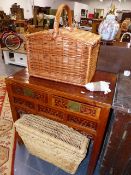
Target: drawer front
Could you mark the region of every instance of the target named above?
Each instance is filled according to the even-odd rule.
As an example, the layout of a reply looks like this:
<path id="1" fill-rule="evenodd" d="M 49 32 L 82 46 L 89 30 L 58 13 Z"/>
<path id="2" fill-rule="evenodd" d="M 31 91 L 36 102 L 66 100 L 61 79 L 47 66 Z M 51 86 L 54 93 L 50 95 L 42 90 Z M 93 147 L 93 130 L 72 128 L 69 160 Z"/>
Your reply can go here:
<path id="1" fill-rule="evenodd" d="M 56 120 L 58 119 L 59 121 L 63 121 L 67 123 L 68 123 L 73 126 L 74 125 L 78 127 L 79 129 L 79 127 L 83 128 L 87 129 L 85 128 L 90 128 L 91 130 L 96 131 L 97 129 L 97 123 L 89 120 L 90 119 L 86 119 L 79 117 L 81 116 L 74 116 L 69 113 L 67 113 L 63 111 L 57 110 L 59 109 L 52 108 L 48 106 L 40 105 L 38 105 L 38 113 L 39 113 L 45 116 L 49 116 L 56 119 Z"/>
<path id="2" fill-rule="evenodd" d="M 53 118 L 56 118 L 57 121 L 57 119 L 63 121 L 67 121 L 67 118 L 65 113 L 59 110 L 51 108 L 51 107 L 38 104 L 38 113 L 39 113 L 45 116 L 49 116 Z"/>
<path id="3" fill-rule="evenodd" d="M 15 84 L 11 86 L 13 93 L 18 95 L 28 97 L 35 100 L 38 100 L 44 103 L 48 103 L 48 94 L 44 92 L 40 92 L 33 89 L 32 88 L 22 87 L 18 85 L 15 85 Z"/>
<path id="4" fill-rule="evenodd" d="M 19 85 L 14 84 L 12 85 L 13 97 L 13 101 L 15 105 L 25 109 L 31 112 L 34 111 L 34 113 L 45 117 L 54 119 L 54 120 L 69 124 L 70 126 L 86 130 L 86 127 L 94 132 L 96 132 L 97 128 L 97 122 L 91 120 L 91 117 L 97 119 L 99 118 L 100 112 L 101 109 L 97 107 L 93 107 L 93 106 L 75 101 L 65 98 L 54 95 L 49 94 L 46 92 L 41 92 L 37 91 L 32 88 L 28 87 L 22 87 Z M 50 101 L 49 103 L 48 96 L 50 96 Z"/>
<path id="5" fill-rule="evenodd" d="M 83 114 L 83 115 L 92 117 L 98 119 L 100 114 L 101 109 L 97 107 L 92 106 L 87 104 L 85 104 L 75 101 L 65 98 L 57 96 L 53 96 L 52 99 L 52 106 L 65 109 L 68 111 L 71 111 L 77 113 Z"/>
<path id="6" fill-rule="evenodd" d="M 27 100 L 17 97 L 13 97 L 13 101 L 15 105 L 22 109 L 22 108 L 26 109 L 29 113 L 33 113 L 32 112 L 39 115 L 56 120 L 56 121 L 65 122 L 71 126 L 77 126 L 75 127 L 80 128 L 86 130 L 86 128 L 92 129 L 91 130 L 96 132 L 97 128 L 97 122 L 91 121 L 87 116 L 87 119 L 84 118 L 80 115 L 74 115 L 70 114 L 70 112 L 63 111 L 59 109 L 48 106 L 43 104 L 39 104 L 32 101 Z"/>
<path id="7" fill-rule="evenodd" d="M 29 101 L 21 98 L 15 97 L 13 97 L 13 101 L 16 105 L 20 105 L 20 106 L 28 108 L 32 110 L 36 109 L 35 108 L 35 103 Z"/>
<path id="8" fill-rule="evenodd" d="M 74 124 L 72 125 L 76 125 L 79 126 L 77 125 L 87 128 L 89 128 L 95 131 L 97 130 L 97 123 L 89 120 L 88 119 L 84 119 L 80 117 L 76 116 L 78 117 L 69 114 L 67 117 L 67 120 L 68 122 Z"/>

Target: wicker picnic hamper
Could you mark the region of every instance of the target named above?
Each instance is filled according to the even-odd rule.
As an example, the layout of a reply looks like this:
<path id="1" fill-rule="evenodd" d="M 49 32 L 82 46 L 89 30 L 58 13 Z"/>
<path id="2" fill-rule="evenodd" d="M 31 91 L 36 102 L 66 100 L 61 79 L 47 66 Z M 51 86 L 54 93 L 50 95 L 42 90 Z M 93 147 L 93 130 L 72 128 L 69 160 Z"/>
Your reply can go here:
<path id="1" fill-rule="evenodd" d="M 68 127 L 67 126 L 51 120 L 38 116 L 30 114 L 24 114 L 20 119 L 15 122 L 15 126 L 18 133 L 22 139 L 25 145 L 30 153 L 55 165 L 69 173 L 74 174 L 76 171 L 79 165 L 85 156 L 86 154 L 89 141 L 89 139 L 73 129 Z"/>
<path id="2" fill-rule="evenodd" d="M 79 30 L 81 29 L 72 28 L 72 18 L 71 11 L 68 5 L 63 4 L 59 6 L 56 15 L 54 25 L 54 30 L 47 30 L 27 35 L 26 37 L 27 43 L 27 53 L 28 63 L 29 75 L 33 76 L 68 83 L 79 85 L 84 85 L 89 82 L 90 82 L 95 72 L 99 47 L 100 36 L 87 31 Z M 68 22 L 70 27 L 66 28 L 59 28 L 59 20 L 63 9 L 66 9 L 68 16 Z"/>

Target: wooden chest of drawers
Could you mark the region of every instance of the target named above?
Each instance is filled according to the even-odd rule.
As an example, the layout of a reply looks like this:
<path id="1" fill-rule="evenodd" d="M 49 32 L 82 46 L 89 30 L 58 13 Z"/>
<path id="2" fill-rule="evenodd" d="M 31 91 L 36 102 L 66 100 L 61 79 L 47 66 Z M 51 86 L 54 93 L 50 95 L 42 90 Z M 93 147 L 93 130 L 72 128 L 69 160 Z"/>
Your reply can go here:
<path id="1" fill-rule="evenodd" d="M 97 71 L 92 81 L 105 81 L 110 82 L 111 93 L 104 95 L 103 92 L 89 92 L 83 87 L 76 86 L 68 84 L 60 83 L 43 79 L 33 77 L 29 77 L 27 69 L 23 69 L 23 70 L 10 77 L 6 78 L 7 89 L 8 91 L 14 122 L 19 118 L 21 113 L 29 113 L 41 115 L 51 119 L 67 125 L 77 130 L 91 138 L 93 141 L 93 146 L 88 168 L 88 175 L 93 174 L 96 164 L 101 146 L 103 139 L 104 133 L 110 110 L 113 98 L 114 91 L 115 87 L 116 78 L 115 74 Z"/>

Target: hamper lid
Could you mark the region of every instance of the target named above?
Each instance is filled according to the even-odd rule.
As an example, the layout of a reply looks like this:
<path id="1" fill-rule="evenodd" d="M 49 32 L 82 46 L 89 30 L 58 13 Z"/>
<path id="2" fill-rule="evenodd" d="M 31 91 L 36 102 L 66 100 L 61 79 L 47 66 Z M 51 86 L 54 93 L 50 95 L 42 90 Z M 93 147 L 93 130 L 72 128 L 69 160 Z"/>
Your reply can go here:
<path id="1" fill-rule="evenodd" d="M 75 28 L 74 27 L 72 31 L 69 31 L 69 30 L 65 28 L 61 28 L 58 36 L 60 35 L 62 37 L 67 39 L 67 38 L 71 39 L 75 41 L 78 41 L 78 43 L 81 43 L 85 45 L 90 45 L 92 46 L 100 42 L 101 36 L 97 34 L 93 33 L 89 31 L 80 30 L 80 29 Z M 53 36 L 53 31 L 52 29 L 50 30 L 46 30 L 42 31 L 29 34 L 26 34 L 26 38 L 28 42 L 29 40 L 34 38 L 35 39 L 34 42 L 38 37 L 38 39 L 43 36 L 46 36 L 46 40 L 51 40 Z"/>
<path id="2" fill-rule="evenodd" d="M 94 45 L 98 43 L 99 41 L 100 43 L 101 36 L 97 34 L 93 33 L 89 31 L 79 30 L 81 29 L 74 28 L 72 32 L 67 31 L 69 30 L 63 29 L 62 30 L 62 34 L 67 37 L 71 38 L 78 41 L 79 42 L 81 42 L 86 45 Z"/>
<path id="3" fill-rule="evenodd" d="M 57 143 L 58 145 L 58 139 L 60 142 L 64 142 L 64 146 L 66 147 L 70 146 L 70 148 L 72 147 L 74 151 L 74 148 L 78 150 L 83 153 L 85 152 L 89 143 L 89 139 L 85 136 L 76 131 L 72 128 L 69 128 L 69 127 L 65 125 L 49 119 L 38 116 L 31 114 L 23 114 L 22 117 L 15 122 L 16 130 L 18 129 L 16 128 L 23 128 L 24 132 L 27 130 L 29 134 L 30 133 L 36 135 L 42 138 L 43 137 L 44 137 L 47 135 L 54 139 L 53 140 L 53 141 L 57 140 L 56 144 Z"/>

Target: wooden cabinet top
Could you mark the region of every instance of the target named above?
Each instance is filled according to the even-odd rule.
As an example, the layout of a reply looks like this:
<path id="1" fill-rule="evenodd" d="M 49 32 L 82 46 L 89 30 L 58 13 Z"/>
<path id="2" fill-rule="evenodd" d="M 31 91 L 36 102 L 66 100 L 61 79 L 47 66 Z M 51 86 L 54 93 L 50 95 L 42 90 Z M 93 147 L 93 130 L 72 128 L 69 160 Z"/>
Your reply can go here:
<path id="1" fill-rule="evenodd" d="M 114 96 L 113 105 L 112 105 L 114 109 L 118 109 L 117 110 L 126 112 L 131 114 L 131 89 L 130 91 L 131 83 L 131 76 L 124 76 L 123 72 L 122 74 L 121 72 L 118 77 L 116 88 L 116 92 Z"/>
<path id="2" fill-rule="evenodd" d="M 104 44 L 104 47 L 116 47 L 120 49 L 124 48 L 129 49 L 131 49 L 127 47 L 128 42 L 124 42 L 116 41 L 112 42 L 108 41 L 103 42 L 105 43 L 101 43 L 102 47 Z"/>
<path id="3" fill-rule="evenodd" d="M 64 83 L 57 82 L 39 78 L 29 76 L 27 68 L 26 68 L 22 70 L 13 75 L 12 75 L 5 79 L 7 83 L 19 83 L 23 85 L 24 86 L 29 86 L 29 85 L 35 88 L 36 89 L 40 89 L 50 91 L 53 93 L 61 94 L 66 97 L 70 96 L 70 97 L 74 99 L 81 100 L 84 102 L 89 102 L 90 104 L 102 106 L 104 105 L 106 107 L 110 108 L 112 104 L 115 89 L 116 79 L 116 74 L 105 72 L 100 71 L 96 71 L 96 72 L 92 80 L 92 82 L 103 81 L 110 82 L 110 87 L 111 91 L 110 93 L 105 95 L 103 92 L 91 92 L 85 89 L 87 88 L 83 87 L 82 87 Z"/>
<path id="4" fill-rule="evenodd" d="M 9 50 L 8 48 L 4 47 L 0 49 L 0 50 L 4 51 L 8 51 L 12 53 L 17 53 L 26 54 L 26 50 L 22 47 L 18 49 L 13 51 L 14 50 Z"/>

